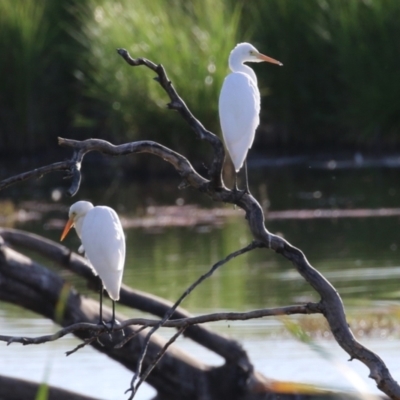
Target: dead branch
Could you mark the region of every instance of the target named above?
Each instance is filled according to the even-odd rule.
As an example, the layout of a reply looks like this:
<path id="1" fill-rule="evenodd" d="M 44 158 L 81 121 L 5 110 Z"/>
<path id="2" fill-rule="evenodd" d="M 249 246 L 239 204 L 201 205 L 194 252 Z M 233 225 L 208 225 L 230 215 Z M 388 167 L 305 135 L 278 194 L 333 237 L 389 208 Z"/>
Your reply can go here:
<path id="1" fill-rule="evenodd" d="M 117 318 L 124 321 L 122 328 L 126 336 L 131 338 L 123 347 L 118 346 L 118 340 L 108 341 L 108 333 L 101 335 L 101 340 L 106 346 L 101 345 L 94 339 L 103 328 L 95 324 L 98 320 L 98 303 L 90 299 L 81 296 L 64 282 L 60 276 L 12 249 L 3 242 L 0 246 L 0 299 L 19 305 L 45 316 L 65 327 L 56 334 L 38 338 L 2 338 L 13 343 L 27 344 L 31 342 L 43 343 L 47 340 L 54 340 L 72 332 L 83 341 L 109 356 L 131 370 L 135 371 L 140 352 L 143 347 L 144 335 L 136 325 L 131 325 L 135 320 L 128 320 L 118 313 Z M 296 395 L 273 395 L 272 382 L 253 370 L 252 366 L 245 359 L 235 363 L 228 362 L 219 367 L 212 367 L 202 364 L 174 346 L 170 346 L 176 336 L 167 342 L 153 333 L 144 362 L 144 370 L 153 369 L 147 378 L 147 382 L 158 390 L 158 400 L 194 400 L 204 398 L 212 400 L 220 399 L 227 395 L 231 400 L 303 399 Z M 281 313 L 302 312 L 306 313 L 317 311 L 314 306 L 306 307 L 295 306 L 287 308 L 267 310 L 254 310 L 253 315 L 246 313 L 233 313 L 221 314 L 223 318 L 250 317 Z M 179 327 L 183 330 L 187 323 L 196 323 L 206 319 L 205 315 L 189 321 L 166 321 L 172 327 Z M 65 298 L 64 313 L 58 316 L 56 311 L 60 299 Z M 105 318 L 111 318 L 111 310 L 104 306 L 103 313 Z M 137 319 L 136 322 L 151 325 L 160 322 Z M 210 320 L 218 318 L 216 314 L 209 316 Z"/>
<path id="2" fill-rule="evenodd" d="M 170 317 L 177 318 L 177 315 L 188 315 L 181 310 L 175 311 L 181 301 L 200 283 L 214 272 L 219 267 L 235 257 L 260 246 L 256 241 L 248 246 L 231 254 L 216 264 L 205 274 L 189 287 L 173 307 L 169 306 L 163 320 L 158 321 L 143 319 L 134 319 L 126 320 L 115 330 L 134 325 L 159 327 L 163 324 L 167 327 L 181 328 L 188 330 L 195 328 L 195 340 L 209 348 L 218 347 L 221 355 L 231 354 L 227 361 L 238 363 L 251 372 L 252 368 L 245 352 L 235 341 L 216 334 L 210 335 L 210 331 L 193 325 L 206 322 L 217 321 L 221 318 L 228 320 L 259 318 L 265 316 L 288 315 L 294 313 L 310 313 L 319 312 L 317 304 L 309 304 L 305 306 L 294 306 L 270 309 L 256 310 L 246 313 L 218 313 L 191 318 L 187 317 L 172 321 L 166 321 Z M 34 251 L 56 262 L 65 262 L 66 258 L 75 266 L 72 270 L 79 273 L 89 279 L 95 281 L 94 276 L 86 264 L 85 260 L 81 257 L 68 251 L 68 258 L 64 253 L 65 247 L 59 244 L 32 234 L 16 230 L 0 228 L 0 236 L 8 243 Z M 94 338 L 105 331 L 104 327 L 85 323 L 79 323 L 67 327 L 52 335 L 47 335 L 35 338 L 0 336 L 0 340 L 6 341 L 7 343 L 38 344 L 59 339 L 67 334 L 80 330 L 89 330 L 93 336 L 66 354 L 69 355 L 92 342 Z M 148 333 L 145 338 L 137 366 L 141 365 L 144 359 L 149 341 L 152 335 Z M 119 349 L 132 338 L 138 334 L 139 330 L 127 336 L 114 346 Z M 155 366 L 159 359 L 157 356 L 147 367 L 145 373 L 146 377 Z M 138 385 L 131 391 L 131 396 L 135 393 L 143 380 L 141 376 Z M 159 354 L 164 354 L 167 348 L 166 344 Z M 134 375 L 139 376 L 137 368 Z M 164 305 L 158 303 L 158 308 Z M 171 339 L 171 343 L 177 338 Z"/>
<path id="3" fill-rule="evenodd" d="M 66 268 L 76 274 L 84 278 L 92 290 L 97 290 L 97 281 L 91 270 L 83 257 L 71 251 L 66 247 L 60 244 L 31 233 L 13 229 L 0 228 L 0 237 L 8 244 L 35 252 L 54 262 L 60 267 Z M 249 362 L 248 357 L 246 353 L 238 342 L 232 339 L 216 333 L 204 327 L 196 325 L 192 325 L 185 330 L 184 335 L 224 358 L 227 362 L 244 364 Z M 122 284 L 119 303 L 163 318 L 174 304 L 156 296 L 132 289 Z M 181 319 L 190 318 L 191 316 L 188 312 L 178 307 L 170 318 L 173 319 Z"/>
<path id="4" fill-rule="evenodd" d="M 234 204 L 246 211 L 246 217 L 254 239 L 262 244 L 267 248 L 273 250 L 290 261 L 300 274 L 321 297 L 320 308 L 327 321 L 334 336 L 339 345 L 349 354 L 351 359 L 357 359 L 366 365 L 370 371 L 369 376 L 376 381 L 378 388 L 393 399 L 400 399 L 400 387 L 390 374 L 384 362 L 374 353 L 357 341 L 347 323 L 343 304 L 339 295 L 333 286 L 316 270 L 310 264 L 303 253 L 283 239 L 270 233 L 265 227 L 263 210 L 258 202 L 250 194 L 238 191 L 230 191 L 223 184 L 221 174 L 224 156 L 223 146 L 219 138 L 204 128 L 199 121 L 194 118 L 183 101 L 177 94 L 166 74 L 163 67 L 144 59 L 132 59 L 126 50 L 119 49 L 118 52 L 130 66 L 136 66 L 143 65 L 157 73 L 157 80 L 169 96 L 171 100 L 169 107 L 179 112 L 200 138 L 210 143 L 214 152 L 212 164 L 209 170 L 209 180 L 198 174 L 187 159 L 172 150 L 153 142 L 146 141 L 130 143 L 116 146 L 101 140 L 92 139 L 84 141 L 76 141 L 59 138 L 60 145 L 71 147 L 74 151 L 70 164 L 69 172 L 73 179 L 68 193 L 73 196 L 79 188 L 80 180 L 80 165 L 83 158 L 89 151 L 96 151 L 109 155 L 123 155 L 137 153 L 151 153 L 169 162 L 182 177 L 185 185 L 189 185 L 207 195 L 214 200 Z M 22 179 L 8 178 L 8 185 Z M 66 170 L 57 165 L 53 170 Z M 0 187 L 6 187 L 3 180 Z M 46 173 L 45 166 L 41 173 Z"/>
<path id="5" fill-rule="evenodd" d="M 3 400 L 35 399 L 39 390 L 40 384 L 21 379 L 2 376 L 0 376 L 0 398 Z M 47 400 L 100 400 L 93 397 L 86 396 L 66 390 L 49 386 Z"/>
<path id="6" fill-rule="evenodd" d="M 81 296 L 72 288 L 68 289 L 63 315 L 57 316 L 57 305 L 65 286 L 64 280 L 55 273 L 4 245 L 0 249 L 0 299 L 22 306 L 48 318 L 66 327 L 79 323 L 87 323 L 94 326 L 98 320 L 98 302 Z M 169 350 L 159 362 L 148 378 L 148 382 L 162 394 L 165 399 L 170 398 L 182 399 L 199 398 L 197 392 L 199 384 L 195 382 L 206 382 L 209 367 L 199 362 L 182 351 L 174 347 Z M 141 331 L 122 348 L 114 348 L 114 342 L 108 341 L 108 345 L 102 346 L 96 341 L 91 342 L 91 346 L 106 354 L 134 372 L 145 334 Z M 146 369 L 157 355 L 163 348 L 166 341 L 153 334 L 144 364 Z M 74 331 L 75 335 L 83 340 L 89 339 L 94 335 L 88 330 L 81 329 Z M 123 328 L 126 336 L 132 335 L 136 331 L 136 327 Z M 105 306 L 103 313 L 105 318 L 111 318 L 111 310 Z M 125 320 L 124 315 L 117 315 L 118 320 Z M 104 344 L 108 339 L 108 333 L 102 339 Z M 177 395 L 181 389 L 182 395 Z"/>
<path id="7" fill-rule="evenodd" d="M 221 321 L 240 321 L 275 316 L 293 315 L 302 314 L 321 314 L 318 303 L 308 303 L 304 305 L 296 305 L 265 309 L 259 309 L 246 312 L 224 312 L 214 313 L 187 318 L 165 321 L 162 326 L 168 328 L 174 328 L 178 329 L 200 324 Z M 53 334 L 36 337 L 24 337 L 0 335 L 0 341 L 6 342 L 9 345 L 15 343 L 19 343 L 23 345 L 40 344 L 57 340 L 69 334 L 79 331 L 89 331 L 93 334 L 100 334 L 108 332 L 105 327 L 97 324 L 89 323 L 79 322 L 62 329 Z M 160 320 L 147 319 L 143 318 L 134 318 L 125 320 L 118 326 L 114 327 L 114 331 L 122 330 L 130 326 L 159 327 Z"/>
<path id="8" fill-rule="evenodd" d="M 63 162 L 59 162 L 46 166 L 29 171 L 25 172 L 9 178 L 5 179 L 0 182 L 0 191 L 12 185 L 26 180 L 33 179 L 38 179 L 47 174 L 52 172 L 61 171 L 70 171 L 71 167 L 71 161 L 65 161 Z"/>
<path id="9" fill-rule="evenodd" d="M 151 372 L 164 355 L 168 349 L 170 345 L 172 345 L 177 339 L 183 333 L 187 326 L 181 326 L 178 330 L 170 339 L 165 345 L 162 350 L 158 353 L 152 364 L 148 366 L 144 372 L 139 374 L 136 371 L 131 381 L 130 388 L 127 392 L 131 391 L 131 395 L 130 398 L 133 398 L 135 394 L 138 390 L 140 386 L 147 378 Z M 138 382 L 134 385 L 137 377 L 139 377 Z M 141 365 L 142 358 L 138 361 Z M 144 353 L 143 359 L 145 355 Z"/>
<path id="10" fill-rule="evenodd" d="M 205 140 L 210 143 L 214 151 L 214 157 L 209 172 L 209 177 L 214 187 L 219 187 L 223 186 L 222 171 L 225 155 L 224 147 L 221 141 L 216 135 L 204 128 L 200 121 L 195 118 L 183 100 L 178 94 L 168 78 L 165 70 L 162 65 L 158 65 L 146 59 L 142 58 L 133 59 L 125 49 L 117 49 L 117 53 L 122 56 L 127 63 L 132 66 L 138 66 L 143 65 L 155 72 L 157 76 L 156 80 L 165 91 L 169 97 L 171 101 L 167 106 L 171 109 L 178 111 L 184 119 L 193 130 L 198 138 L 202 140 Z"/>
<path id="11" fill-rule="evenodd" d="M 184 292 L 159 322 L 158 324 L 154 325 L 152 329 L 148 333 L 145 339 L 145 341 L 139 360 L 136 372 L 131 382 L 131 399 L 137 391 L 139 386 L 143 381 L 143 377 L 141 376 L 142 364 L 147 351 L 147 347 L 152 334 L 169 320 L 183 300 L 202 282 L 213 274 L 218 268 L 234 258 L 247 252 L 259 247 L 263 245 L 255 241 L 244 248 L 232 253 L 212 266 L 210 270 L 198 279 Z M 180 331 L 182 334 L 188 325 L 185 325 L 181 327 Z M 139 380 L 136 386 L 134 386 L 137 377 Z M 145 375 L 147 376 L 150 371 L 150 370 Z"/>
<path id="12" fill-rule="evenodd" d="M 297 270 L 321 297 L 321 306 L 325 317 L 338 344 L 350 355 L 351 359 L 357 359 L 365 364 L 370 370 L 370 377 L 375 380 L 379 389 L 394 399 L 400 399 L 400 386 L 392 377 L 383 361 L 374 353 L 357 341 L 347 323 L 343 304 L 339 295 L 333 286 L 316 270 L 311 266 L 303 253 L 298 249 L 291 245 L 284 239 L 270 233 L 265 229 L 263 210 L 257 201 L 249 194 L 231 197 L 233 192 L 226 193 L 226 190 L 219 191 L 209 186 L 207 194 L 211 191 L 211 197 L 226 202 L 232 202 L 245 210 L 248 223 L 254 238 L 283 256 L 291 262 Z M 133 60 L 125 50 L 119 48 L 118 52 L 131 66 L 144 65 L 157 73 L 159 77 L 159 82 L 165 91 L 170 95 L 168 88 L 169 82 L 162 67 L 158 66 L 154 70 L 154 64 L 149 65 L 142 59 Z M 215 138 L 205 134 L 204 139 L 211 143 Z M 220 175 L 220 171 L 213 172 Z"/>

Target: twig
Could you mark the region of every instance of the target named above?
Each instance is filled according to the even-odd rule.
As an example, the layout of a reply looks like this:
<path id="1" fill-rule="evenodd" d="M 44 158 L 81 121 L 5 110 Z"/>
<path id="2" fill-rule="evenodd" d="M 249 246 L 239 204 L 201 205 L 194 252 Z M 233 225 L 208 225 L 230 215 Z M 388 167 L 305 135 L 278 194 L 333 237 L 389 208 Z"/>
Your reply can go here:
<path id="1" fill-rule="evenodd" d="M 174 304 L 167 312 L 159 323 L 150 330 L 146 336 L 141 354 L 139 358 L 137 366 L 137 370 L 132 378 L 131 383 L 131 387 L 132 393 L 136 393 L 135 384 L 136 380 L 140 378 L 139 383 L 141 379 L 141 375 L 142 365 L 147 352 L 148 347 L 152 334 L 161 327 L 170 318 L 181 303 L 199 284 L 209 277 L 214 273 L 216 269 L 225 264 L 232 259 L 247 252 L 260 247 L 265 247 L 261 242 L 254 241 L 247 246 L 230 254 L 222 260 L 213 265 L 209 271 L 198 278 L 179 298 Z"/>
<path id="2" fill-rule="evenodd" d="M 8 346 L 13 343 L 20 343 L 24 345 L 36 344 L 40 344 L 48 342 L 55 341 L 64 336 L 70 333 L 80 330 L 93 330 L 101 333 L 106 331 L 105 327 L 93 324 L 87 323 L 77 323 L 64 328 L 53 334 L 47 335 L 42 336 L 34 338 L 24 337 L 8 336 L 0 335 L 0 341 L 6 341 Z"/>
<path id="3" fill-rule="evenodd" d="M 96 282 L 96 278 L 87 264 L 85 259 L 64 246 L 57 243 L 34 234 L 12 229 L 0 228 L 0 236 L 5 242 L 34 252 L 42 256 L 84 278 L 93 288 L 98 286 L 90 284 Z M 227 362 L 232 363 L 240 362 L 242 364 L 249 362 L 247 354 L 240 345 L 233 339 L 220 335 L 201 325 L 192 325 L 185 330 L 185 336 L 190 338 L 199 344 L 214 352 L 224 358 Z M 129 307 L 138 309 L 144 312 L 152 314 L 162 318 L 174 303 L 169 304 L 163 299 L 130 288 L 122 284 L 120 295 L 120 303 Z M 177 309 L 174 314 L 174 319 L 191 317 L 186 311 Z"/>
<path id="4" fill-rule="evenodd" d="M 184 332 L 187 327 L 186 325 L 183 325 L 169 340 L 163 347 L 152 362 L 150 364 L 142 375 L 134 388 L 130 387 L 125 393 L 127 393 L 131 390 L 131 396 L 130 394 L 129 400 L 133 399 L 133 398 L 137 392 L 141 384 L 146 380 L 148 376 L 158 363 L 164 355 L 171 344 L 173 344 L 180 335 Z"/>
<path id="5" fill-rule="evenodd" d="M 158 143 L 150 141 L 141 141 L 128 143 L 116 146 L 104 140 L 98 139 L 91 139 L 80 141 L 62 138 L 58 138 L 59 145 L 72 148 L 78 154 L 82 157 L 88 153 L 94 151 L 100 152 L 107 155 L 118 156 L 139 153 L 149 153 L 157 156 L 170 163 L 182 177 L 187 184 L 202 191 L 211 193 L 210 182 L 197 173 L 188 160 L 180 154 Z M 78 181 L 76 180 L 67 192 L 72 196 L 77 189 Z M 81 175 L 78 169 L 76 174 Z"/>
<path id="6" fill-rule="evenodd" d="M 131 334 L 125 337 L 126 338 L 114 347 L 116 348 L 122 348 L 125 344 L 138 335 L 138 334 L 149 326 L 151 326 L 147 323 L 146 322 L 143 326 L 138 329 Z M 155 320 L 154 322 L 156 322 Z"/>
<path id="7" fill-rule="evenodd" d="M 291 261 L 299 273 L 321 297 L 320 307 L 338 344 L 350 355 L 351 359 L 357 359 L 364 363 L 370 370 L 370 377 L 376 381 L 378 388 L 393 399 L 400 399 L 400 387 L 390 374 L 384 362 L 374 353 L 357 341 L 348 325 L 342 301 L 336 290 L 318 271 L 313 268 L 302 252 L 283 239 L 268 232 L 265 226 L 263 210 L 258 202 L 250 194 L 227 190 L 223 184 L 221 174 L 224 157 L 223 145 L 220 139 L 205 129 L 197 119 L 192 115 L 183 101 L 177 94 L 166 74 L 163 67 L 144 59 L 132 59 L 126 50 L 119 49 L 118 53 L 131 65 L 144 65 L 157 73 L 157 80 L 168 94 L 171 100 L 169 107 L 178 111 L 200 138 L 206 140 L 213 146 L 214 154 L 212 165 L 209 171 L 210 180 L 205 179 L 197 173 L 186 158 L 175 152 L 156 143 L 147 141 L 115 146 L 107 142 L 93 139 L 81 142 L 64 139 L 59 139 L 60 145 L 71 146 L 74 150 L 74 154 L 71 160 L 65 163 L 59 163 L 10 178 L 0 182 L 0 189 L 22 180 L 41 176 L 49 172 L 60 170 L 69 170 L 73 181 L 68 193 L 73 196 L 79 188 L 80 180 L 80 164 L 85 154 L 91 151 L 99 151 L 105 154 L 120 155 L 144 152 L 152 153 L 172 164 L 187 184 L 204 193 L 214 200 L 235 204 L 245 210 L 248 223 L 254 239 Z M 19 338 L 23 344 L 25 338 Z"/>
<path id="8" fill-rule="evenodd" d="M 296 305 L 266 309 L 259 309 L 241 313 L 239 312 L 214 313 L 188 318 L 184 318 L 165 321 L 162 327 L 171 328 L 178 328 L 218 321 L 227 320 L 233 321 L 246 320 L 274 316 L 286 315 L 323 313 L 323 310 L 319 303 L 308 303 L 304 305 Z M 70 333 L 73 333 L 79 330 L 86 331 L 92 331 L 97 334 L 92 338 L 96 339 L 99 334 L 106 332 L 105 328 L 97 324 L 85 323 L 77 323 L 64 328 L 53 334 L 36 337 L 21 337 L 0 335 L 0 341 L 6 342 L 7 344 L 18 343 L 25 345 L 40 344 L 57 340 Z M 121 330 L 129 326 L 136 325 L 142 326 L 133 334 L 126 338 L 123 344 L 129 341 L 142 330 L 148 327 L 160 326 L 160 320 L 147 319 L 143 318 L 136 318 L 126 320 L 116 327 L 114 327 L 114 331 Z M 122 344 L 117 344 L 117 348 L 122 347 Z"/>
<path id="9" fill-rule="evenodd" d="M 178 111 L 184 119 L 194 131 L 199 139 L 208 141 L 211 145 L 213 147 L 214 153 L 213 161 L 209 170 L 209 177 L 214 187 L 218 188 L 223 187 L 222 174 L 222 169 L 225 156 L 224 146 L 219 138 L 211 132 L 206 129 L 199 120 L 195 118 L 183 100 L 178 94 L 169 79 L 163 66 L 162 65 L 158 65 L 144 58 L 133 59 L 125 49 L 117 49 L 117 53 L 122 56 L 127 63 L 132 66 L 139 66 L 143 65 L 155 72 L 157 76 L 156 80 L 166 92 L 170 98 L 171 101 L 168 105 L 169 108 Z"/>
<path id="10" fill-rule="evenodd" d="M 6 179 L 0 181 L 0 191 L 16 183 L 25 181 L 31 179 L 38 179 L 47 174 L 51 172 L 64 171 L 71 171 L 72 161 L 65 161 L 63 162 L 59 162 L 51 164 L 46 166 L 22 173 Z"/>
<path id="11" fill-rule="evenodd" d="M 97 334 L 93 337 L 88 339 L 86 339 L 81 343 L 75 347 L 75 348 L 71 350 L 66 352 L 66 356 L 68 356 L 74 353 L 87 345 L 91 344 L 94 341 L 98 339 L 99 334 Z"/>

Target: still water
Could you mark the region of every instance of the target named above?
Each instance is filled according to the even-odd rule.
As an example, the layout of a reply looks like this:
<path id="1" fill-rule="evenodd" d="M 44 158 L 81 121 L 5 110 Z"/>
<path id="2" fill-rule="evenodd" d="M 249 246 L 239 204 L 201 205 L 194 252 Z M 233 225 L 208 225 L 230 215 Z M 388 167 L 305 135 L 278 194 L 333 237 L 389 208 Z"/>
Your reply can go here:
<path id="1" fill-rule="evenodd" d="M 276 211 L 293 210 L 398 208 L 400 204 L 399 168 L 359 168 L 351 169 L 295 167 L 271 168 L 251 173 L 252 191 L 271 215 L 266 227 L 272 232 L 282 235 L 291 243 L 304 251 L 311 264 L 325 275 L 341 294 L 352 327 L 360 340 L 383 358 L 395 378 L 399 378 L 400 330 L 400 216 L 324 219 L 326 218 L 271 218 Z M 190 190 L 178 191 L 179 180 L 128 183 L 121 177 L 115 177 L 99 189 L 94 175 L 88 174 L 76 199 L 89 199 L 98 204 L 108 204 L 117 209 L 125 224 L 128 252 L 123 283 L 174 301 L 190 284 L 220 259 L 251 242 L 251 237 L 241 211 L 226 206 L 220 214 L 211 210 L 214 204 Z M 378 393 L 368 375 L 367 369 L 357 361 L 347 362 L 348 357 L 335 343 L 321 318 L 308 316 L 293 319 L 313 337 L 314 347 L 298 342 L 285 328 L 285 320 L 268 319 L 231 323 L 221 322 L 210 325 L 216 330 L 232 336 L 243 343 L 256 367 L 268 377 Z M 219 311 L 244 311 L 258 308 L 280 306 L 306 301 L 318 301 L 318 297 L 286 260 L 270 251 L 256 250 L 226 264 L 192 293 L 182 305 L 194 315 Z M 79 343 L 72 336 L 54 343 L 33 347 L 0 345 L 0 374 L 40 381 L 46 379 L 52 384 L 103 399 L 122 399 L 132 373 L 88 347 L 67 358 L 63 354 Z M 52 177 L 41 181 L 21 184 L 1 193 L 0 201 L 19 199 L 16 209 L 25 221 L 4 219 L 4 224 L 38 233 L 58 241 L 71 199 L 59 198 L 60 180 Z M 54 331 L 57 327 L 36 315 L 0 302 L 0 333 L 8 335 L 40 335 Z M 220 358 L 185 339 L 180 339 L 176 344 L 208 364 L 221 364 Z M 192 218 L 197 212 L 186 204 L 199 204 L 212 218 Z M 137 399 L 150 399 L 154 391 L 148 386 L 141 390 Z M 66 239 L 66 245 L 76 250 L 80 244 L 73 234 Z M 85 294 L 92 296 L 77 278 L 72 278 L 75 286 Z M 124 309 L 125 315 L 136 316 L 135 311 Z M 160 333 L 169 338 L 170 332 L 165 329 Z M 170 213 L 171 219 L 164 219 Z"/>

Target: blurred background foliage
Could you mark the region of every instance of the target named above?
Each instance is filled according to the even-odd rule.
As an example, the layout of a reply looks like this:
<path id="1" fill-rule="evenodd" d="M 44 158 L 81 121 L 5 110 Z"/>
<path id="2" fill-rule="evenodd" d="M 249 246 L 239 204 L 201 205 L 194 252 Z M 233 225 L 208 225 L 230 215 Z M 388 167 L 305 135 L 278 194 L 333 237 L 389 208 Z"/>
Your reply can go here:
<path id="1" fill-rule="evenodd" d="M 147 2 L 136 0 L 42 0 L 0 0 L 0 13 L 0 151 L 2 155 L 21 155 L 57 151 L 56 136 L 64 136 L 79 139 L 98 137 L 117 143 L 142 139 L 156 140 L 190 157 L 203 156 L 208 149 L 206 145 L 198 142 L 178 116 L 166 108 L 167 97 L 154 81 L 152 73 L 144 68 L 131 68 L 115 53 L 118 47 L 126 48 L 133 57 L 145 57 L 164 65 L 171 80 L 191 109 L 206 127 L 220 134 L 217 108 L 219 91 L 228 69 L 227 60 L 230 51 L 238 41 L 251 41 L 261 51 L 283 62 L 284 68 L 264 64 L 254 65 L 262 94 L 262 123 L 253 148 L 260 153 L 290 154 L 301 151 L 314 152 L 329 150 L 356 149 L 389 151 L 400 148 L 400 2 L 396 0 L 255 0 L 251 1 L 217 0 L 154 0 Z"/>

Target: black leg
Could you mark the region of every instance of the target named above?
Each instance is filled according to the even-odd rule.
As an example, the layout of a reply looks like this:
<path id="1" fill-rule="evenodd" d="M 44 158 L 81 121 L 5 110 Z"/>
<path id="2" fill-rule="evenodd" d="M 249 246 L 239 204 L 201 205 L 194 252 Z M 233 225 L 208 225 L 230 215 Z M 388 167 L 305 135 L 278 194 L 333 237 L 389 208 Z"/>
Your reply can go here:
<path id="1" fill-rule="evenodd" d="M 103 293 L 103 284 L 100 278 L 101 277 L 97 277 L 99 278 L 99 284 L 100 302 L 99 320 L 99 325 L 104 325 L 103 317 L 102 312 Z"/>
<path id="2" fill-rule="evenodd" d="M 238 172 L 234 171 L 234 186 L 233 190 L 234 192 L 238 192 L 237 179 L 237 173 Z"/>
<path id="3" fill-rule="evenodd" d="M 247 160 L 244 161 L 245 171 L 245 177 L 246 183 L 245 190 L 249 195 L 250 193 L 248 182 L 248 175 L 247 164 Z"/>
<path id="4" fill-rule="evenodd" d="M 111 329 L 113 329 L 115 324 L 115 302 L 116 301 L 112 300 L 112 316 L 111 325 Z"/>

